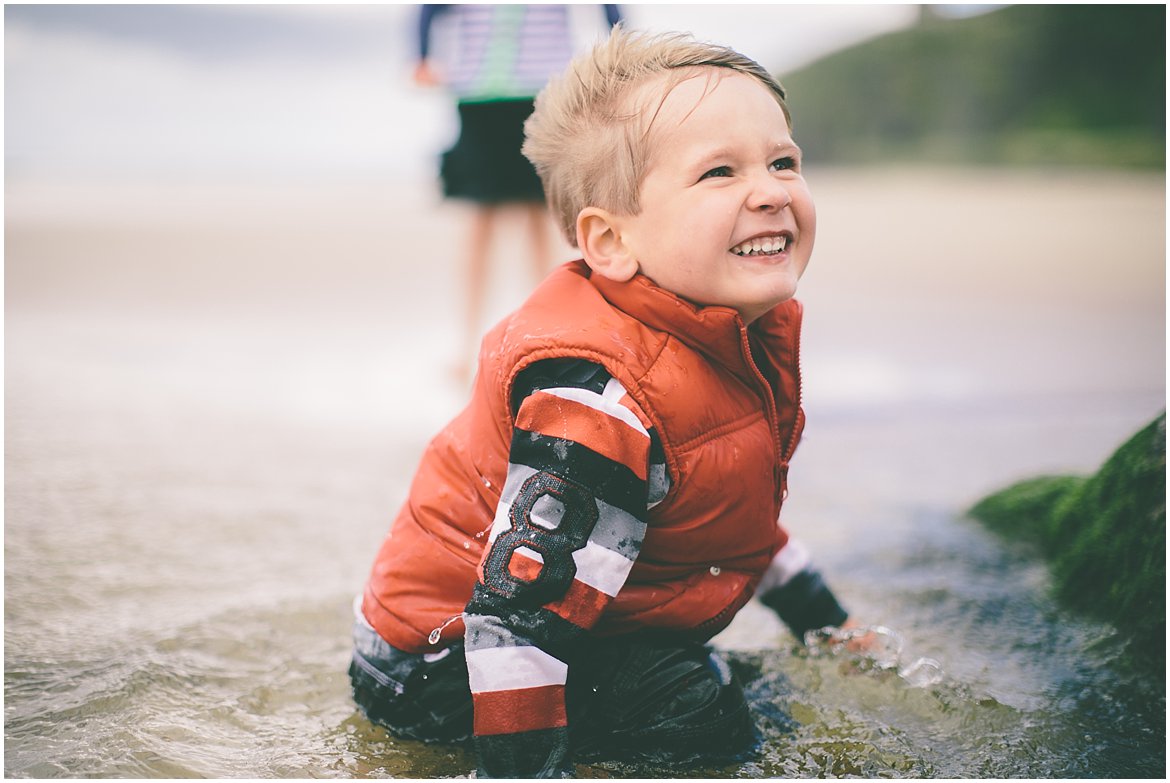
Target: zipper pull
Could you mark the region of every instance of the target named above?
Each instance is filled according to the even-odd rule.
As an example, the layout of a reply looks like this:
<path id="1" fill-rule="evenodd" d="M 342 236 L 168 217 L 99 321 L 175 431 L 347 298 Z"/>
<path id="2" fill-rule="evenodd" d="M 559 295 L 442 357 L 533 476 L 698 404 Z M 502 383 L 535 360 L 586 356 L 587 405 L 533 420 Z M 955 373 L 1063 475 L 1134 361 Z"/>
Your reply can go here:
<path id="1" fill-rule="evenodd" d="M 449 625 L 463 617 L 464 613 L 462 612 L 448 618 L 438 627 L 432 630 L 428 637 L 428 643 L 432 645 L 438 644 L 441 638 L 442 631 Z"/>

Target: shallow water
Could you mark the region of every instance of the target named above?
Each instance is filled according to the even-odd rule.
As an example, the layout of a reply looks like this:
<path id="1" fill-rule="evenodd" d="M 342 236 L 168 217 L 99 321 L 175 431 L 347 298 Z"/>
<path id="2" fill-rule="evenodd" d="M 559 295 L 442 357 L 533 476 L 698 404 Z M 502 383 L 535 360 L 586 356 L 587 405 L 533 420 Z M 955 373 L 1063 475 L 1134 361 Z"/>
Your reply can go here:
<path id="1" fill-rule="evenodd" d="M 394 740 L 356 714 L 347 691 L 350 607 L 427 439 L 462 399 L 443 367 L 455 330 L 421 330 L 449 273 L 440 263 L 406 270 L 385 263 L 384 200 L 332 194 L 338 208 L 299 215 L 250 207 L 239 221 L 220 215 L 141 227 L 26 210 L 19 191 L 11 194 L 6 259 L 5 775 L 13 777 L 453 777 L 469 775 L 474 761 L 465 750 Z M 865 332 L 901 336 L 881 363 L 853 361 L 838 345 L 845 326 L 820 319 L 858 305 L 830 276 L 810 288 L 806 373 L 862 385 L 810 385 L 809 427 L 794 465 L 786 523 L 803 538 L 857 620 L 891 629 L 875 659 L 823 644 L 800 647 L 766 609 L 752 605 L 717 640 L 749 681 L 762 735 L 758 752 L 727 765 L 687 768 L 646 761 L 579 765 L 586 777 L 1162 777 L 1165 772 L 1165 702 L 1162 681 L 1124 668 L 1124 643 L 1108 625 L 1065 612 L 1049 598 L 1047 570 L 1033 552 L 993 537 L 961 513 L 979 495 L 1036 472 L 1092 469 L 1164 405 L 1164 300 L 1096 299 L 1110 334 L 1150 334 L 1125 355 L 1100 354 L 1092 383 L 1076 384 L 1083 368 L 1063 365 L 1053 334 L 1070 334 L 1078 349 L 1095 344 L 1071 314 L 1028 335 L 1011 314 L 966 331 L 965 299 L 900 302 L 897 317 L 861 319 L 848 345 L 863 352 Z M 989 340 L 1011 364 L 994 389 L 965 388 L 943 359 L 953 355 L 963 370 L 978 365 Z M 825 213 L 859 211 L 872 195 L 853 185 L 824 193 Z M 1160 202 L 1147 184 L 1122 185 L 1116 221 L 1139 221 L 1132 203 Z M 395 202 L 424 236 L 450 217 Z M 891 196 L 932 200 L 946 180 Z M 1150 242 L 1161 270 L 1165 236 L 1155 227 Z M 844 239 L 826 230 L 828 253 L 842 255 Z M 1030 182 L 1031 199 L 1048 195 L 1046 183 Z M 943 375 L 916 375 L 915 358 Z M 1101 201 L 1097 183 L 1082 194 L 1087 203 Z"/>
<path id="2" fill-rule="evenodd" d="M 1115 659 L 1121 646 L 1110 628 L 1067 615 L 1046 597 L 1046 572 L 1030 554 L 1006 547 L 967 521 L 925 513 L 873 554 L 873 566 L 847 563 L 855 580 L 878 579 L 887 615 L 915 633 L 873 658 L 825 644 L 802 648 L 762 609 L 752 606 L 720 639 L 758 702 L 759 752 L 730 765 L 685 768 L 652 762 L 581 765 L 578 774 L 593 777 L 1159 777 L 1164 773 L 1165 701 L 1154 678 L 1127 675 Z M 467 775 L 474 761 L 464 749 L 428 746 L 391 738 L 353 712 L 344 671 L 348 652 L 348 592 L 304 590 L 299 597 L 258 605 L 224 606 L 183 623 L 147 617 L 88 632 L 48 621 L 31 640 L 22 621 L 10 617 L 6 674 L 6 772 L 12 777 L 442 777 Z"/>

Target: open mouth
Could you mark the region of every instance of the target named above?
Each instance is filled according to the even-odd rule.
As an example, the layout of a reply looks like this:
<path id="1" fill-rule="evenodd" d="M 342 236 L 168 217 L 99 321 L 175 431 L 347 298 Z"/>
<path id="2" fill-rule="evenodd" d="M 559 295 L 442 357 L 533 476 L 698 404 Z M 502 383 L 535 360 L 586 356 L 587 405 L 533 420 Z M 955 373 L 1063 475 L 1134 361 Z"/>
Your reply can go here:
<path id="1" fill-rule="evenodd" d="M 791 240 L 791 236 L 788 232 L 775 235 L 754 238 L 741 243 L 730 250 L 733 254 L 744 257 L 755 256 L 774 255 L 784 252 L 787 248 Z"/>

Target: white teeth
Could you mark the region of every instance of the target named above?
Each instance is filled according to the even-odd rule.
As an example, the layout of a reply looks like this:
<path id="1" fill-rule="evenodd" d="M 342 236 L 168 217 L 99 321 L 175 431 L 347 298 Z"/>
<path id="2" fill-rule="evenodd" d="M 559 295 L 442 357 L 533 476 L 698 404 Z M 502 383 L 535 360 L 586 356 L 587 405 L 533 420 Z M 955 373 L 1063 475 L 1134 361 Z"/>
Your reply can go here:
<path id="1" fill-rule="evenodd" d="M 782 252 L 786 249 L 789 237 L 781 235 L 759 239 L 748 240 L 733 248 L 731 252 L 743 256 L 762 253 L 767 254 Z"/>

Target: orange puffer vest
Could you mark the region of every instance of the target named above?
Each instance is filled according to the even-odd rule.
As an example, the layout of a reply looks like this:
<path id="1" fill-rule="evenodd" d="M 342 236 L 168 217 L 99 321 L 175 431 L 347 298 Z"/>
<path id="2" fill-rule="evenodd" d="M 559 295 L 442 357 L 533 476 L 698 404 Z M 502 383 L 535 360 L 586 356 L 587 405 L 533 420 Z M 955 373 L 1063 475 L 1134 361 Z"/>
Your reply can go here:
<path id="1" fill-rule="evenodd" d="M 433 651 L 462 635 L 462 622 L 448 622 L 436 644 L 427 641 L 433 630 L 460 614 L 471 595 L 479 562 L 506 475 L 513 424 L 510 400 L 516 375 L 534 362 L 557 357 L 577 357 L 600 363 L 618 380 L 653 422 L 664 448 L 672 487 L 665 500 L 651 510 L 643 547 L 626 583 L 594 631 L 614 635 L 640 629 L 668 629 L 705 639 L 723 629 L 750 598 L 769 561 L 788 539 L 777 520 L 786 488 L 788 464 L 803 429 L 798 358 L 801 306 L 794 300 L 786 301 L 747 328 L 734 310 L 723 307 L 697 308 L 639 276 L 622 284 L 591 274 L 579 260 L 557 269 L 520 309 L 496 326 L 483 340 L 478 374 L 469 406 L 429 443 L 405 504 L 380 549 L 362 600 L 363 614 L 380 635 L 397 648 L 411 652 Z"/>

